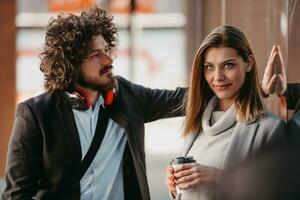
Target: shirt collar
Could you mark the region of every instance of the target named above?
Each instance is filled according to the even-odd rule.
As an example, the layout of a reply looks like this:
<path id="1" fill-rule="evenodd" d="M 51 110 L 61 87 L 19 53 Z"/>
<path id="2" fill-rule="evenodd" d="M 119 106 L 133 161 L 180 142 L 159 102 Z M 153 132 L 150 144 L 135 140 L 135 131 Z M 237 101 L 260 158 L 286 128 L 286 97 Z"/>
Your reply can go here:
<path id="1" fill-rule="evenodd" d="M 93 107 L 93 108 L 103 106 L 101 107 L 105 108 L 104 101 L 104 99 L 102 95 L 100 94 L 98 97 L 97 101 L 96 102 Z"/>

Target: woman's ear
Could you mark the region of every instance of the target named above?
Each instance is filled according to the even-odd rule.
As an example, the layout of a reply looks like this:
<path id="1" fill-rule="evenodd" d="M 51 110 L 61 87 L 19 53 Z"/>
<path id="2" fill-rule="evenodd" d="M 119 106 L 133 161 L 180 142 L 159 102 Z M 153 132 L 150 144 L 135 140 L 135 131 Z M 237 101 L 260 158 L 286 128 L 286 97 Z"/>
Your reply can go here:
<path id="1" fill-rule="evenodd" d="M 248 66 L 247 64 L 246 71 L 249 72 L 250 72 L 252 68 L 254 63 L 254 59 L 253 55 L 249 55 L 248 58 L 248 62 L 247 60 Z"/>

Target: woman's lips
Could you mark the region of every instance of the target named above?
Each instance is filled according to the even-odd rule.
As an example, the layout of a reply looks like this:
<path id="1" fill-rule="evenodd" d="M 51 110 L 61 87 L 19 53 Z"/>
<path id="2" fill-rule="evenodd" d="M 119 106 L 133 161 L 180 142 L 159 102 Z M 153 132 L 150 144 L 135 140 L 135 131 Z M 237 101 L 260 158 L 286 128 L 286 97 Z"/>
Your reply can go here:
<path id="1" fill-rule="evenodd" d="M 232 84 L 229 83 L 227 84 L 223 84 L 213 85 L 213 87 L 217 90 L 221 91 L 224 90 Z"/>

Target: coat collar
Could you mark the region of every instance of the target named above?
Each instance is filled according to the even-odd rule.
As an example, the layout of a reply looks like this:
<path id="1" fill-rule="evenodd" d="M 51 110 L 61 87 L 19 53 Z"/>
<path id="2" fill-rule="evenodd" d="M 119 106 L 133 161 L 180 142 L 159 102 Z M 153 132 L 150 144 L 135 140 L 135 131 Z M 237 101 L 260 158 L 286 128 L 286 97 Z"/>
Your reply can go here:
<path id="1" fill-rule="evenodd" d="M 223 113 L 219 120 L 212 124 L 212 126 L 210 122 L 219 100 L 216 95 L 210 99 L 210 100 L 204 111 L 202 118 L 202 128 L 203 130 L 206 134 L 215 135 L 219 134 L 232 127 L 236 123 L 236 119 L 235 110 L 234 104 L 232 105 L 225 111 Z"/>

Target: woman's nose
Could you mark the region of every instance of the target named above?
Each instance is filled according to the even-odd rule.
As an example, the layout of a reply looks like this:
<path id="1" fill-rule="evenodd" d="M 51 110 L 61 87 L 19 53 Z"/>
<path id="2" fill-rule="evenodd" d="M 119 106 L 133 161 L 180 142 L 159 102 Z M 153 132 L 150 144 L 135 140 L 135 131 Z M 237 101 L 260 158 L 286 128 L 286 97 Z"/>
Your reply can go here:
<path id="1" fill-rule="evenodd" d="M 224 80 L 225 77 L 224 72 L 222 69 L 218 69 L 218 67 L 215 71 L 214 78 L 216 80 Z"/>

